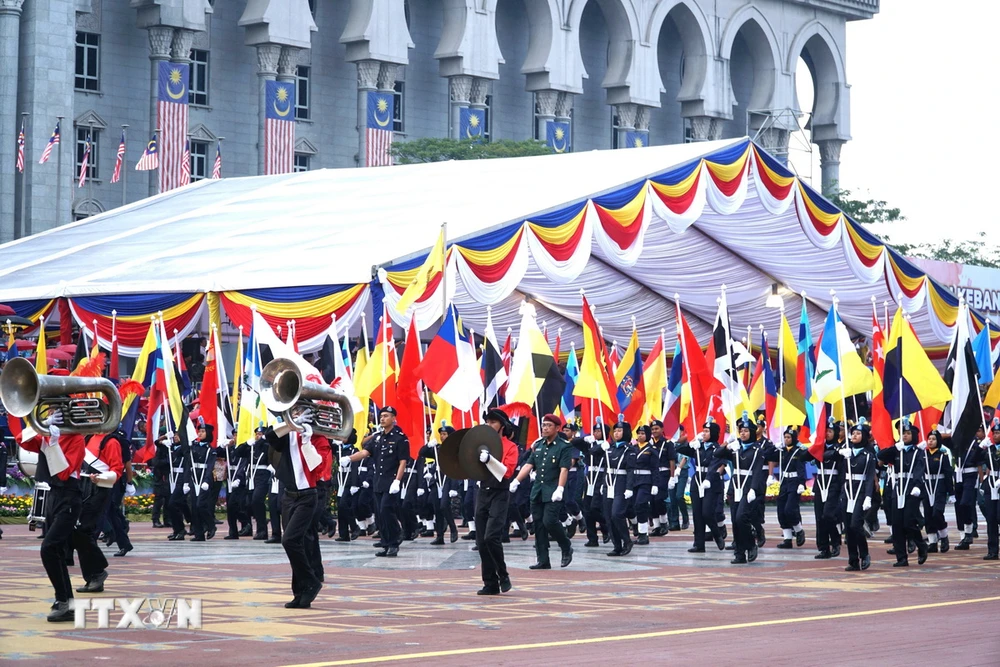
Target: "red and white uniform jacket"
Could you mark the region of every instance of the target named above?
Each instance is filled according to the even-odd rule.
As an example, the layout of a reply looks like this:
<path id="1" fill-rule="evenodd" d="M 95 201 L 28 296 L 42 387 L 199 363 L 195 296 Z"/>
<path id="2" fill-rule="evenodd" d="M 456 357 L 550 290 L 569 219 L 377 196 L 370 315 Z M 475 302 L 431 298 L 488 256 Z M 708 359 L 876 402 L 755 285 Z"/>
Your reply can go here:
<path id="1" fill-rule="evenodd" d="M 124 472 L 124 465 L 121 458 L 121 447 L 117 439 L 109 437 L 102 450 L 101 442 L 107 437 L 103 435 L 94 435 L 87 440 L 84 461 L 99 472 L 96 482 L 97 486 L 104 488 L 112 488 Z"/>
<path id="2" fill-rule="evenodd" d="M 44 455 L 49 473 L 53 481 L 57 480 L 63 482 L 73 479 L 79 479 L 80 473 L 86 450 L 84 436 L 76 434 L 61 434 L 57 437 L 48 437 L 36 436 L 20 444 L 26 450 Z"/>

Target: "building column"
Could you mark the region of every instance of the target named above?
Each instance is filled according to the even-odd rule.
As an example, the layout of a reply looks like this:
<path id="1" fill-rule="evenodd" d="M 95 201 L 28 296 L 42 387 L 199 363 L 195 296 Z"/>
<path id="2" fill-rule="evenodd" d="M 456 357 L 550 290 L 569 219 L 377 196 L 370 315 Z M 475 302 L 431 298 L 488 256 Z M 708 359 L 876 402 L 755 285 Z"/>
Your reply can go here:
<path id="1" fill-rule="evenodd" d="M 282 47 L 277 44 L 260 44 L 256 46 L 258 68 L 257 72 L 258 80 L 258 133 L 257 148 L 258 166 L 257 173 L 262 176 L 265 172 L 265 143 L 266 107 L 266 92 L 267 82 L 276 80 L 278 72 L 278 64 Z"/>
<path id="2" fill-rule="evenodd" d="M 537 116 L 537 133 L 540 139 L 545 141 L 547 137 L 548 126 L 548 122 L 556 120 L 556 112 L 561 92 L 548 89 L 535 91 L 535 103 L 538 111 Z"/>
<path id="3" fill-rule="evenodd" d="M 362 60 L 357 62 L 358 78 L 357 119 L 358 144 L 357 165 L 361 167 L 366 166 L 367 146 L 367 109 L 369 93 L 377 90 L 381 63 L 376 60 Z"/>
<path id="4" fill-rule="evenodd" d="M 780 162 L 786 166 L 788 162 L 789 140 L 789 130 L 773 125 L 762 129 L 758 136 L 758 140 L 761 146 Z"/>
<path id="5" fill-rule="evenodd" d="M 635 124 L 636 131 L 644 134 L 644 145 L 646 146 L 650 145 L 649 130 L 649 125 L 652 109 L 652 107 L 644 105 L 639 105 L 637 110 Z"/>
<path id="6" fill-rule="evenodd" d="M 160 62 L 169 60 L 171 55 L 171 46 L 174 31 L 172 27 L 162 26 L 151 26 L 148 31 L 151 67 L 150 106 L 150 135 L 159 130 L 157 109 L 158 105 L 159 79 Z M 159 169 L 148 171 L 148 196 L 159 194 Z M 75 153 L 75 136 L 74 141 L 71 145 Z"/>
<path id="7" fill-rule="evenodd" d="M 696 142 L 713 141 L 721 138 L 722 123 L 722 119 L 709 116 L 691 116 L 690 119 L 692 130 L 693 140 Z"/>
<path id="8" fill-rule="evenodd" d="M 450 135 L 451 139 L 461 139 L 461 129 L 460 124 L 461 109 L 469 106 L 473 81 L 473 77 L 465 75 L 456 75 L 449 78 L 449 87 L 451 104 Z"/>
<path id="9" fill-rule="evenodd" d="M 0 243 L 15 239 L 16 173 L 15 164 L 20 117 L 17 111 L 18 57 L 21 8 L 23 0 L 0 0 L 0 139 L 0 219 Z M 26 140 L 25 161 L 30 163 Z M 23 229 L 24 221 L 19 220 L 17 230 Z"/>
<path id="10" fill-rule="evenodd" d="M 569 152 L 573 152 L 573 125 L 571 112 L 573 107 L 574 94 L 569 92 L 560 91 L 555 106 L 555 122 L 565 124 L 568 129 L 564 141 L 569 147 Z M 547 135 L 543 133 L 540 135 L 543 140 L 547 140 Z"/>
<path id="11" fill-rule="evenodd" d="M 629 146 L 627 140 L 629 132 L 634 132 L 636 128 L 636 118 L 639 112 L 639 105 L 632 103 L 621 103 L 613 106 L 618 117 L 617 144 L 618 148 L 625 148 Z"/>
<path id="12" fill-rule="evenodd" d="M 491 80 L 479 77 L 473 77 L 470 93 L 470 101 L 469 105 L 470 109 L 483 111 L 482 115 L 485 121 L 486 98 L 489 93 L 490 89 Z M 482 131 L 485 136 L 488 128 L 483 127 Z"/>
<path id="13" fill-rule="evenodd" d="M 842 147 L 846 142 L 842 140 L 820 140 L 818 143 L 820 150 L 822 181 L 822 192 L 826 197 L 836 193 L 839 189 L 839 178 L 840 156 Z"/>

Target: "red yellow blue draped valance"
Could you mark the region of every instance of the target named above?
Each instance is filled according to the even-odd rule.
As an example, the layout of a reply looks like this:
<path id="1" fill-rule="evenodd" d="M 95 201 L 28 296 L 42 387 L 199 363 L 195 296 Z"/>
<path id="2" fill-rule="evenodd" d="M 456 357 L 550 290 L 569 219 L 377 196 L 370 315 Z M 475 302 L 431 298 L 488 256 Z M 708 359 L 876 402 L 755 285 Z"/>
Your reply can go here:
<path id="1" fill-rule="evenodd" d="M 174 343 L 175 334 L 183 339 L 197 327 L 205 301 L 205 294 L 154 294 L 150 295 L 126 295 L 91 297 L 75 297 L 68 300 L 71 311 L 78 324 L 93 334 L 96 320 L 96 334 L 101 348 L 110 349 L 113 330 L 118 340 L 120 355 L 138 357 L 152 318 L 162 316 L 170 343 Z"/>

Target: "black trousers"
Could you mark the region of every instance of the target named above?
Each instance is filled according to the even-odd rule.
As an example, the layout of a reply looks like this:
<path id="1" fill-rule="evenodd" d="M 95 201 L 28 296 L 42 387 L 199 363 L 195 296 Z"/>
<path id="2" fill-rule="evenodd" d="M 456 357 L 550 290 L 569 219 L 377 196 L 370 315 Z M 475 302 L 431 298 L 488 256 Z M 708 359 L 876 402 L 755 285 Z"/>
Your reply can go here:
<path id="1" fill-rule="evenodd" d="M 482 580 L 487 587 L 498 587 L 501 580 L 508 577 L 502 544 L 502 540 L 507 531 L 507 517 L 510 493 L 506 483 L 499 487 L 493 488 L 480 488 L 477 499 L 475 515 L 476 527 L 476 542 L 481 560 Z"/>
<path id="2" fill-rule="evenodd" d="M 202 489 L 196 490 L 192 484 L 192 489 L 189 496 L 192 508 L 192 531 L 196 537 L 205 535 L 215 530 L 215 514 L 214 516 L 215 502 L 217 496 L 213 494 L 211 484 L 207 491 Z"/>
<path id="3" fill-rule="evenodd" d="M 995 554 L 1000 553 L 1000 525 L 998 525 L 998 519 L 1000 519 L 1000 500 L 994 499 L 991 488 L 988 482 L 983 487 L 985 498 L 985 508 L 984 515 L 987 526 L 987 550 L 989 554 Z"/>
<path id="4" fill-rule="evenodd" d="M 897 502 L 893 502 L 890 511 L 892 518 L 892 531 L 893 547 L 898 561 L 907 560 L 907 541 L 912 540 L 919 545 L 924 540 L 920 530 L 923 526 L 923 520 L 920 512 L 921 502 L 919 498 L 911 496 L 908 490 L 903 508 L 899 508 Z"/>
<path id="5" fill-rule="evenodd" d="M 585 519 L 588 541 L 593 543 L 598 541 L 598 531 L 603 536 L 608 536 L 609 525 L 604 513 L 604 495 L 596 490 L 593 496 L 585 496 L 584 501 L 586 510 L 585 515 Z"/>
<path id="6" fill-rule="evenodd" d="M 76 480 L 72 480 L 60 486 L 53 484 L 49 494 L 45 524 L 47 528 L 40 550 L 41 561 L 53 587 L 56 601 L 65 602 L 74 597 L 65 557 L 71 545 L 71 539 L 82 510 L 82 496 Z"/>
<path id="7" fill-rule="evenodd" d="M 235 536 L 239 533 L 238 521 L 246 525 L 248 519 L 245 513 L 245 507 L 247 491 L 242 480 L 240 486 L 230 490 L 227 495 L 226 510 L 229 531 L 229 535 Z"/>
<path id="8" fill-rule="evenodd" d="M 535 528 L 535 549 L 538 563 L 549 563 L 549 552 L 550 536 L 556 540 L 563 552 L 571 550 L 571 543 L 559 519 L 560 512 L 564 509 L 563 502 L 542 502 L 540 498 L 531 503 L 531 512 Z M 479 530 L 477 522 L 477 531 Z"/>
<path id="9" fill-rule="evenodd" d="M 814 503 L 814 509 L 816 521 L 816 540 L 817 548 L 822 551 L 841 547 L 841 538 L 838 526 L 841 520 L 840 513 L 840 490 L 836 488 L 830 488 L 828 495 L 828 500 L 824 503 L 818 485 L 815 490 Z M 815 484 L 819 484 L 818 480 Z"/>
<path id="10" fill-rule="evenodd" d="M 125 490 L 125 484 L 123 479 L 119 479 L 117 483 L 111 488 L 110 501 L 107 505 L 105 515 L 111 526 L 115 541 L 120 549 L 131 549 L 132 545 L 128 536 L 129 524 L 124 512 L 123 501 Z"/>
<path id="11" fill-rule="evenodd" d="M 855 501 L 854 511 L 847 514 L 845 530 L 849 561 L 851 565 L 860 565 L 860 561 L 867 556 L 869 556 L 869 552 L 866 534 L 864 529 L 866 513 L 862 508 L 863 502 L 860 496 Z"/>
<path id="12" fill-rule="evenodd" d="M 709 530 L 713 540 L 717 539 L 721 534 L 721 530 L 718 525 L 717 508 L 722 494 L 711 488 L 704 491 L 704 497 L 702 497 L 697 477 L 692 480 L 691 490 L 693 531 L 694 537 L 694 548 L 705 549 L 705 529 Z"/>
<path id="13" fill-rule="evenodd" d="M 254 486 L 250 500 L 251 512 L 255 526 L 255 533 L 267 535 L 267 495 L 270 485 L 270 473 L 266 471 L 256 473 L 254 477 Z"/>
<path id="14" fill-rule="evenodd" d="M 651 486 L 643 485 L 635 489 L 634 503 L 637 522 L 641 524 L 649 522 L 650 514 L 650 507 L 652 499 L 651 490 Z"/>
<path id="15" fill-rule="evenodd" d="M 780 486 L 776 509 L 779 526 L 783 529 L 791 529 L 802 522 L 797 479 L 794 484 L 790 482 L 784 483 Z"/>
<path id="16" fill-rule="evenodd" d="M 611 538 L 615 551 L 622 551 L 625 546 L 631 544 L 626 517 L 628 502 L 622 495 L 613 495 L 605 498 L 604 503 L 604 513 L 606 521 L 610 527 Z M 607 492 L 612 495 L 615 491 L 609 487 Z"/>
<path id="17" fill-rule="evenodd" d="M 284 492 L 283 484 L 279 483 L 279 492 L 272 491 L 272 486 L 268 483 L 268 505 L 270 514 L 271 532 L 273 537 L 280 539 L 282 535 L 282 513 L 283 501 L 282 499 Z"/>
<path id="18" fill-rule="evenodd" d="M 382 492 L 376 492 L 377 513 L 376 517 L 382 543 L 387 547 L 399 547 L 402 537 L 399 521 L 399 493 L 391 494 L 387 491 Z"/>
<path id="19" fill-rule="evenodd" d="M 185 535 L 185 514 L 191 519 L 191 515 L 188 503 L 188 496 L 183 491 L 183 483 L 178 480 L 172 493 L 170 494 L 167 507 L 167 512 L 174 534 Z"/>
<path id="20" fill-rule="evenodd" d="M 167 504 L 170 496 L 168 483 L 164 482 L 157 482 L 154 486 L 154 500 L 152 508 L 152 516 L 151 518 L 153 523 L 170 523 L 169 514 L 167 510 Z"/>
<path id="21" fill-rule="evenodd" d="M 730 507 L 730 511 L 733 528 L 734 549 L 735 553 L 746 553 L 754 543 L 755 538 L 756 504 L 744 498 L 741 502 L 734 502 Z"/>
<path id="22" fill-rule="evenodd" d="M 455 521 L 450 497 L 446 491 L 442 492 L 441 498 L 436 497 L 437 490 L 431 490 L 435 495 L 433 499 L 434 505 L 435 533 L 437 537 L 443 538 L 446 529 L 450 531 L 457 531 L 457 526 Z M 507 514 L 505 526 L 509 525 L 511 508 L 514 507 L 510 502 L 508 497 L 507 508 Z M 522 529 L 527 530 L 522 521 L 519 525 Z"/>
<path id="23" fill-rule="evenodd" d="M 317 493 L 313 489 L 301 492 L 285 491 L 282 497 L 281 510 L 281 520 L 283 527 L 281 542 L 289 562 L 292 572 L 291 588 L 294 596 L 298 597 L 320 585 L 320 579 L 314 568 L 315 555 L 312 551 L 314 541 L 318 548 L 318 540 L 313 529 L 317 500 Z"/>
<path id="24" fill-rule="evenodd" d="M 82 575 L 85 581 L 89 582 L 92 578 L 108 567 L 108 561 L 96 542 L 98 522 L 103 516 L 111 495 L 111 489 L 94 486 L 90 495 L 83 501 L 78 523 L 71 536 L 72 547 L 77 551 Z"/>

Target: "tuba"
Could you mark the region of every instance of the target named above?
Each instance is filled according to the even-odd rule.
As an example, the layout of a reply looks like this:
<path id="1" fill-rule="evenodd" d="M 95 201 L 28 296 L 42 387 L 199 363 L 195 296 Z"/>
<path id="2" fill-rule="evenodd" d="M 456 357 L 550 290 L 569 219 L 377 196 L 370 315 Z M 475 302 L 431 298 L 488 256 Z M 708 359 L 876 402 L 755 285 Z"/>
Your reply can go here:
<path id="1" fill-rule="evenodd" d="M 263 367 L 260 379 L 260 395 L 262 401 L 269 411 L 282 417 L 284 421 L 297 431 L 303 430 L 295 418 L 308 409 L 314 413 L 312 426 L 315 433 L 345 442 L 353 431 L 354 414 L 348 397 L 332 388 L 319 383 L 304 380 L 302 373 L 294 361 L 286 358 L 275 358 Z"/>
<path id="2" fill-rule="evenodd" d="M 44 436 L 51 435 L 45 423 L 53 410 L 61 411 L 63 420 L 60 429 L 63 433 L 86 435 L 111 433 L 117 428 L 121 420 L 122 403 L 118 390 L 111 381 L 105 378 L 39 376 L 27 359 L 15 358 L 6 364 L 0 377 L 0 400 L 9 414 L 21 418 L 35 431 Z M 101 393 L 105 399 L 86 395 Z"/>

